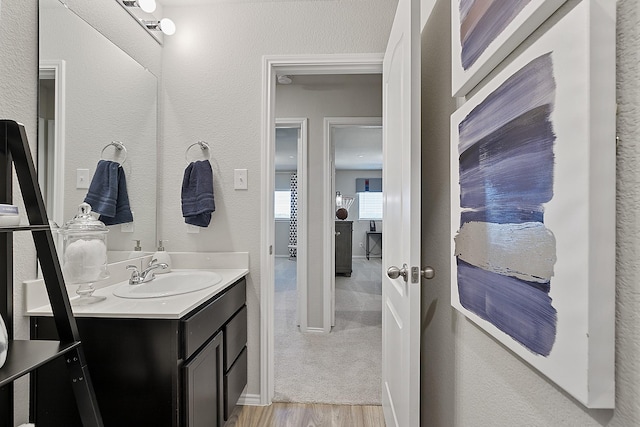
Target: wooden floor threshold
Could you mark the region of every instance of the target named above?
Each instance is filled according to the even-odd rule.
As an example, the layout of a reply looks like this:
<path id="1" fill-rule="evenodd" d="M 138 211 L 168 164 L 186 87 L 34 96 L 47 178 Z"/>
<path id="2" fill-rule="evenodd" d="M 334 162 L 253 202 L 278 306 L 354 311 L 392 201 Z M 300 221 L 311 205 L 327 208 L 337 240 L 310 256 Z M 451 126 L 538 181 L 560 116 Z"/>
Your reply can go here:
<path id="1" fill-rule="evenodd" d="M 237 406 L 224 427 L 385 427 L 382 406 L 364 406 L 292 403 L 273 403 L 268 406 Z"/>

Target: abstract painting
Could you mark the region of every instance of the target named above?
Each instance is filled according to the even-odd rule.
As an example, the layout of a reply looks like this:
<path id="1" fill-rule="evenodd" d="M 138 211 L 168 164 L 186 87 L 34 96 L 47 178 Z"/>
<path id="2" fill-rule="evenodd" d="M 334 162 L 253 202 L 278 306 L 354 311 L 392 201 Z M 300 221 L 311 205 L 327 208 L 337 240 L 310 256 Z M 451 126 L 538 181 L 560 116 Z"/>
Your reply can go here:
<path id="1" fill-rule="evenodd" d="M 588 407 L 613 408 L 615 264 L 615 143 L 615 72 L 614 20 L 593 0 L 560 9 L 538 32 L 534 41 L 452 115 L 451 125 L 452 263 L 452 305 L 466 316 Z M 591 29 L 598 25 L 597 38 Z M 611 61 L 591 61 L 595 57 Z"/>
<path id="2" fill-rule="evenodd" d="M 452 94 L 459 97 L 464 96 L 476 85 L 561 5 L 567 0 L 452 0 L 452 34 Z"/>

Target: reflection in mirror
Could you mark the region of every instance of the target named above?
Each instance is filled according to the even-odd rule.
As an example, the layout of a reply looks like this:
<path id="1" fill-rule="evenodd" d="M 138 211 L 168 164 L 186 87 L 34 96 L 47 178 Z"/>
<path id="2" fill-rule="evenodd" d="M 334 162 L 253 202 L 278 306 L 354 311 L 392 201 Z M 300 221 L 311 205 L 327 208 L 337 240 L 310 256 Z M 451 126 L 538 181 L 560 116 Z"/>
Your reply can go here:
<path id="1" fill-rule="evenodd" d="M 39 47 L 40 69 L 38 151 L 38 167 L 40 183 L 50 219 L 61 226 L 75 215 L 78 205 L 84 201 L 99 159 L 118 161 L 124 169 L 130 205 L 134 218 L 133 223 L 109 226 L 108 243 L 109 254 L 120 259 L 141 254 L 133 250 L 138 239 L 144 252 L 154 252 L 156 240 L 156 218 L 157 78 L 91 26 L 57 0 L 39 0 Z M 121 141 L 126 148 L 126 161 L 123 162 L 125 152 L 112 145 L 111 141 Z"/>

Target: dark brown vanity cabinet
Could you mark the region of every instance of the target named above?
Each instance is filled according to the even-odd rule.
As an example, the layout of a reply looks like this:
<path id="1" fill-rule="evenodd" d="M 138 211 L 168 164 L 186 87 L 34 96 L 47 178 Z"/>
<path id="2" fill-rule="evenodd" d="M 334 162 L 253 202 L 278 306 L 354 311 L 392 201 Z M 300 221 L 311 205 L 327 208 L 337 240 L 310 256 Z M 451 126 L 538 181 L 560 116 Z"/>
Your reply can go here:
<path id="1" fill-rule="evenodd" d="M 76 318 L 105 426 L 169 426 L 202 427 L 223 426 L 234 408 L 247 382 L 247 333 L 246 280 L 242 279 L 224 291 L 202 304 L 181 319 Z M 32 377 L 31 404 L 31 421 L 40 427 L 53 426 L 82 426 L 68 381 L 59 381 L 58 377 L 66 371 L 50 364 L 38 369 Z M 53 339 L 55 335 L 54 319 L 47 317 L 34 317 L 31 321 L 31 333 L 34 338 Z"/>

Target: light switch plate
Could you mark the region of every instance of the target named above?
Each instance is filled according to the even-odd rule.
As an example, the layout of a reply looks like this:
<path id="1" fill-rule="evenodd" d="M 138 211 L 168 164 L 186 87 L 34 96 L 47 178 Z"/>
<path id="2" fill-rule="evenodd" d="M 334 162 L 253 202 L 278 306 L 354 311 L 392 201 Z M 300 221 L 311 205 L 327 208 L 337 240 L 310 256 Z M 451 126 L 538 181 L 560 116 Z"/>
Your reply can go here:
<path id="1" fill-rule="evenodd" d="M 248 184 L 247 180 L 248 176 L 248 172 L 247 169 L 235 169 L 234 172 L 234 189 L 239 190 L 244 190 L 248 189 Z"/>
<path id="2" fill-rule="evenodd" d="M 80 168 L 76 170 L 76 188 L 79 189 L 88 189 L 90 185 L 89 173 L 89 169 L 80 169 Z"/>

